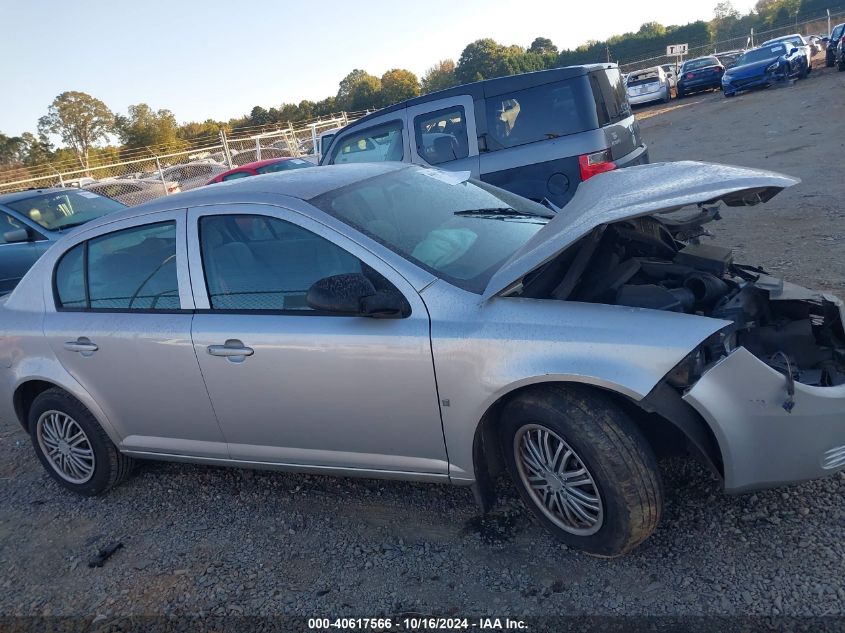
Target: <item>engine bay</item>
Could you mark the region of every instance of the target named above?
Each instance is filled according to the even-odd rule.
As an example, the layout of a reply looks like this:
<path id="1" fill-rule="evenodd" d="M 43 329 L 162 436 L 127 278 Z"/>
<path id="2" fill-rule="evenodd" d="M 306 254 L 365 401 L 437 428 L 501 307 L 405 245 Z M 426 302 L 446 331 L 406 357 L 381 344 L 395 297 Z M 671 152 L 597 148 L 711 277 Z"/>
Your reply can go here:
<path id="1" fill-rule="evenodd" d="M 733 324 L 722 331 L 718 341 L 703 345 L 704 363 L 712 363 L 734 346 L 742 346 L 773 368 L 801 383 L 816 386 L 845 385 L 845 335 L 842 316 L 835 298 L 788 283 L 769 275 L 761 268 L 734 262 L 731 249 L 701 241 L 701 236 L 711 236 L 703 224 L 720 219 L 718 206 L 701 206 L 697 213 L 678 218 L 673 216 L 646 216 L 598 226 L 565 251 L 523 280 L 521 297 L 578 301 L 673 311 L 728 320 Z"/>

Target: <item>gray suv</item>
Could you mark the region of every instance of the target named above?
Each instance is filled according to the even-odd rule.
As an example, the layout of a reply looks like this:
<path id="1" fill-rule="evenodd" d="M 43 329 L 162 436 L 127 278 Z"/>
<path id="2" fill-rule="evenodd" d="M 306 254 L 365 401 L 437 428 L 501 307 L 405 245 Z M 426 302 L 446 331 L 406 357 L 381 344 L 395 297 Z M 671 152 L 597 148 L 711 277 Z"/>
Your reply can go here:
<path id="1" fill-rule="evenodd" d="M 321 165 L 385 161 L 402 161 L 454 171 L 468 171 L 476 178 L 536 201 L 546 200 L 558 207 L 567 204 L 581 182 L 601 172 L 648 162 L 648 152 L 631 109 L 620 72 L 615 64 L 596 64 L 562 68 L 480 81 L 404 101 L 367 116 L 340 130 L 322 158 Z"/>

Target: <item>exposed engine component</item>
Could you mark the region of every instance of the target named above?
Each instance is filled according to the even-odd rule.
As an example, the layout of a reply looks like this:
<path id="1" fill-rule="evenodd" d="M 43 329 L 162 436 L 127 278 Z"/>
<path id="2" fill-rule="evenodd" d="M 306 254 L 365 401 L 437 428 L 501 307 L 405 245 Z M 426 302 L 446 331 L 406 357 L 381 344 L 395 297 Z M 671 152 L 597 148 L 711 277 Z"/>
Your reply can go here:
<path id="1" fill-rule="evenodd" d="M 707 206 L 694 215 L 679 219 L 648 216 L 600 226 L 532 275 L 524 279 L 522 296 L 602 303 L 674 311 L 718 318 L 732 322 L 715 344 L 708 342 L 694 358 L 695 366 L 712 362 L 725 353 L 725 341 L 742 346 L 790 379 L 809 385 L 826 386 L 845 384 L 845 333 L 839 309 L 831 298 L 769 276 L 760 268 L 734 263 L 731 249 L 716 245 L 699 243 L 699 236 L 708 234 L 701 224 L 719 219 L 718 207 Z M 672 383 L 681 387 L 685 374 L 672 377 Z"/>

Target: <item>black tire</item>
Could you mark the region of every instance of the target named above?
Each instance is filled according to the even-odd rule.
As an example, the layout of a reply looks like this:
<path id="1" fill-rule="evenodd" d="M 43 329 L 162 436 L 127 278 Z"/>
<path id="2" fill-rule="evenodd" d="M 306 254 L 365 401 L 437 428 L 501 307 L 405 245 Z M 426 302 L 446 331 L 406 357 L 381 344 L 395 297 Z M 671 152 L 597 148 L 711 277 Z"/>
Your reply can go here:
<path id="1" fill-rule="evenodd" d="M 82 403 L 61 388 L 51 388 L 40 394 L 33 403 L 28 416 L 28 427 L 35 452 L 48 474 L 64 487 L 83 496 L 94 496 L 104 492 L 124 481 L 131 473 L 135 461 L 120 452 L 91 413 Z M 93 473 L 88 480 L 82 483 L 73 483 L 61 476 L 45 453 L 39 440 L 39 421 L 46 412 L 56 412 L 69 416 L 84 433 L 94 456 Z"/>
<path id="2" fill-rule="evenodd" d="M 663 501 L 662 487 L 653 451 L 632 420 L 609 396 L 581 385 L 553 385 L 539 387 L 518 395 L 504 406 L 500 428 L 503 452 L 508 468 L 523 501 L 546 528 L 567 545 L 601 557 L 615 557 L 629 552 L 649 537 L 659 524 Z M 547 429 L 563 440 L 575 454 L 575 468 L 583 466 L 596 485 L 586 490 L 597 492 L 602 515 L 596 532 L 589 534 L 576 534 L 555 523 L 540 507 L 542 503 L 523 481 L 520 468 L 536 481 L 544 479 L 531 476 L 522 459 L 522 466 L 517 465 L 517 450 L 523 450 L 526 433 L 537 432 L 538 428 Z M 565 470 L 565 458 L 554 457 L 553 462 L 561 461 L 554 471 Z M 566 520 L 558 503 L 559 520 Z"/>
<path id="3" fill-rule="evenodd" d="M 825 61 L 825 67 L 829 68 L 834 66 L 835 64 L 835 58 L 829 57 L 831 56 L 826 56 Z"/>
<path id="4" fill-rule="evenodd" d="M 807 64 L 802 64 L 801 70 L 800 70 L 798 75 L 799 79 L 806 79 L 809 73 Z"/>
<path id="5" fill-rule="evenodd" d="M 843 72 L 841 71 L 845 71 L 845 56 L 843 56 L 843 58 L 838 64 L 838 71 Z"/>

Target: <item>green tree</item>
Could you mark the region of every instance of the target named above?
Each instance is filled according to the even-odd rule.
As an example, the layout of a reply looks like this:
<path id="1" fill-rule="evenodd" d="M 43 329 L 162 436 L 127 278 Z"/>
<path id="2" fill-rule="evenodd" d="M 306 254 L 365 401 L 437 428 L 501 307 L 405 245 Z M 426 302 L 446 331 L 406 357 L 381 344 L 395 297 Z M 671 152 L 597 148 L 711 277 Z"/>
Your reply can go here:
<path id="1" fill-rule="evenodd" d="M 528 52 L 535 53 L 542 55 L 550 54 L 556 57 L 559 52 L 557 48 L 549 38 L 537 37 L 529 47 Z"/>
<path id="2" fill-rule="evenodd" d="M 381 82 L 377 77 L 364 73 L 364 76 L 359 76 L 351 87 L 346 97 L 342 98 L 338 96 L 337 101 L 343 110 L 350 111 L 359 111 L 368 109 L 381 107 Z"/>
<path id="3" fill-rule="evenodd" d="M 457 64 L 455 71 L 456 76 L 460 83 L 468 83 L 503 76 L 508 73 L 504 63 L 508 55 L 506 48 L 491 38 L 484 38 L 471 43 L 464 48 Z"/>
<path id="4" fill-rule="evenodd" d="M 377 83 L 379 79 L 371 75 L 365 71 L 360 69 L 355 69 L 339 82 L 339 88 L 336 99 L 338 104 L 344 109 L 349 110 L 355 109 L 351 105 L 354 98 L 353 93 L 360 82 L 365 82 L 369 84 L 369 88 L 362 89 L 364 93 L 372 89 L 374 79 Z"/>
<path id="5" fill-rule="evenodd" d="M 155 147 L 168 149 L 177 147 L 182 144 L 178 133 L 179 127 L 173 114 L 170 110 L 162 109 L 155 111 L 147 104 L 142 103 L 128 106 L 128 116 L 116 115 L 115 120 L 115 129 L 125 149 L 151 148 Z"/>
<path id="6" fill-rule="evenodd" d="M 438 62 L 426 71 L 421 82 L 421 91 L 426 94 L 449 88 L 459 84 L 458 80 L 455 73 L 455 62 L 449 58 Z"/>
<path id="7" fill-rule="evenodd" d="M 23 143 L 23 162 L 27 165 L 32 166 L 46 163 L 52 159 L 53 153 L 53 148 L 46 135 L 40 135 L 37 137 L 29 132 L 25 132 L 20 137 Z"/>
<path id="8" fill-rule="evenodd" d="M 109 133 L 114 130 L 114 115 L 103 102 L 83 92 L 67 91 L 57 96 L 49 106 L 47 114 L 39 119 L 38 128 L 42 134 L 57 134 L 63 142 L 74 150 L 76 157 L 83 169 L 88 169 L 90 151 L 99 141 L 106 140 Z"/>
<path id="9" fill-rule="evenodd" d="M 381 78 L 381 101 L 384 106 L 389 105 L 403 101 L 414 97 L 420 95 L 420 84 L 416 75 L 409 70 L 401 69 L 394 69 L 386 71 Z"/>
<path id="10" fill-rule="evenodd" d="M 262 107 L 255 105 L 251 111 L 249 117 L 251 126 L 259 126 L 271 124 L 271 118 L 268 111 Z"/>
<path id="11" fill-rule="evenodd" d="M 221 128 L 226 129 L 226 124 L 209 119 L 203 122 L 190 122 L 180 125 L 177 131 L 177 136 L 184 141 L 195 142 L 199 140 L 206 142 L 215 142 Z"/>
<path id="12" fill-rule="evenodd" d="M 23 157 L 25 148 L 23 139 L 20 137 L 10 137 L 0 132 L 0 165 L 13 165 L 23 162 Z"/>

